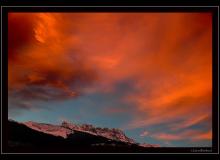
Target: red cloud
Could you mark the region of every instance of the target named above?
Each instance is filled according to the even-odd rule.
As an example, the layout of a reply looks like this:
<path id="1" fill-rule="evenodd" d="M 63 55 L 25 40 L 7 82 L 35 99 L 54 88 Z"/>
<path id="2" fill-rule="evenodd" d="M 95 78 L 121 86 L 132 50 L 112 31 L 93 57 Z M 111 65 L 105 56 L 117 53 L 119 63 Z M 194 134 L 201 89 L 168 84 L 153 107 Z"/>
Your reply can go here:
<path id="1" fill-rule="evenodd" d="M 9 43 L 8 47 L 9 53 L 9 68 L 8 72 L 9 86 L 9 94 L 13 97 L 24 99 L 39 100 L 56 100 L 74 97 L 79 95 L 80 87 L 94 82 L 96 78 L 96 74 L 94 69 L 77 55 L 76 51 L 71 50 L 75 41 L 71 38 L 64 38 L 65 35 L 62 34 L 63 27 L 59 22 L 59 14 L 28 13 L 30 14 L 22 13 L 9 13 L 9 24 L 8 28 L 9 36 Z M 70 42 L 72 46 L 68 46 Z"/>
<path id="2" fill-rule="evenodd" d="M 125 103 L 132 104 L 136 110 L 141 112 L 146 116 L 134 115 L 134 119 L 126 128 L 146 127 L 157 124 L 167 123 L 177 129 L 184 128 L 197 124 L 204 120 L 211 124 L 212 84 L 212 17 L 210 13 L 67 13 L 11 13 L 9 16 L 9 68 L 8 72 L 9 86 L 9 94 L 13 97 L 47 100 L 53 100 L 69 98 L 88 93 L 103 92 L 116 92 L 117 83 L 128 80 L 133 80 L 133 90 L 124 96 L 122 100 Z"/>
<path id="3" fill-rule="evenodd" d="M 190 131 L 185 131 L 179 134 L 173 134 L 161 133 L 152 135 L 152 137 L 160 140 L 170 141 L 181 140 L 187 140 L 187 139 L 195 141 L 202 140 L 211 140 L 212 138 L 212 131 L 202 132 L 201 131 L 189 130 Z"/>
<path id="4" fill-rule="evenodd" d="M 212 140 L 212 131 L 207 131 L 209 132 L 202 133 L 195 137 L 194 136 L 194 140 Z"/>

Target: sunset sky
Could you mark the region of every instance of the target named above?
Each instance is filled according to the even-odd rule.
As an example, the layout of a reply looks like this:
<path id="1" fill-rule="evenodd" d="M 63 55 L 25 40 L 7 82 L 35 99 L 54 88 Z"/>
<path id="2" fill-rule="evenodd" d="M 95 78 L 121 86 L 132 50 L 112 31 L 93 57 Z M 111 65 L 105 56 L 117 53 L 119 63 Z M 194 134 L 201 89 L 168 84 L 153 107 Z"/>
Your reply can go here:
<path id="1" fill-rule="evenodd" d="M 32 121 L 58 124 L 65 120 L 76 123 L 86 123 L 101 127 L 120 128 L 130 137 L 141 143 L 149 143 L 167 147 L 174 146 L 178 147 L 197 146 L 211 146 L 212 134 L 212 26 L 212 13 L 8 13 L 8 84 L 9 97 L 8 102 L 9 118 L 19 121 Z"/>

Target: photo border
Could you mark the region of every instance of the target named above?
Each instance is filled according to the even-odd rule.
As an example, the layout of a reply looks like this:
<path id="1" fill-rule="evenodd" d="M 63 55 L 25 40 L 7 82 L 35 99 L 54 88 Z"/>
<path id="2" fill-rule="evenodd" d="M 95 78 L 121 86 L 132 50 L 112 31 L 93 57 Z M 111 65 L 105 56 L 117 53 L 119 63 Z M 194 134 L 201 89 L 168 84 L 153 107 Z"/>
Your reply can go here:
<path id="1" fill-rule="evenodd" d="M 163 147 L 152 149 L 156 152 L 140 153 L 82 153 L 85 154 L 215 154 L 219 154 L 219 116 L 219 53 L 219 6 L 1 6 L 1 78 L 2 76 L 1 85 L 1 153 L 6 154 L 15 154 L 8 152 L 7 147 L 7 132 L 8 110 L 8 86 L 7 73 L 8 61 L 7 54 L 2 54 L 7 52 L 7 32 L 7 13 L 10 12 L 118 12 L 168 12 L 212 12 L 213 16 L 212 22 L 213 20 L 212 39 L 213 40 L 212 47 L 212 66 L 213 85 L 212 106 L 212 128 L 213 132 L 212 147 Z M 65 153 L 14 153 L 17 154 L 83 154 L 81 153 Z"/>

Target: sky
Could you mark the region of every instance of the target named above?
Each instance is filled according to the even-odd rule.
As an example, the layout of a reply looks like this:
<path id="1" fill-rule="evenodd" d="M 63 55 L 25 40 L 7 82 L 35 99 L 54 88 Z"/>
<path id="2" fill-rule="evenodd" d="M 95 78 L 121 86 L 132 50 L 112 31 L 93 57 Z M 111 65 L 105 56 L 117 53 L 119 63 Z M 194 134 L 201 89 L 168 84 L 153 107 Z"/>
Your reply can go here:
<path id="1" fill-rule="evenodd" d="M 212 145 L 212 24 L 212 13 L 104 13 L 8 13 L 8 117 L 18 121 L 32 121 L 59 124 L 64 120 L 80 124 L 86 123 L 101 127 L 118 128 L 122 129 L 126 135 L 141 143 L 158 144 L 163 147 L 204 147 Z"/>

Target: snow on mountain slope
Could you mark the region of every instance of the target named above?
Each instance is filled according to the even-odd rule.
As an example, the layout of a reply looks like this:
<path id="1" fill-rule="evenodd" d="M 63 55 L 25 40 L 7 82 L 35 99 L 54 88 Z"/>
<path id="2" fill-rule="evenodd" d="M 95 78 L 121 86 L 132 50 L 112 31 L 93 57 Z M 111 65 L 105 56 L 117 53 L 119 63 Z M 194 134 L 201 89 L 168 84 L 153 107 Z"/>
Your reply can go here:
<path id="1" fill-rule="evenodd" d="M 65 128 L 74 130 L 86 132 L 91 134 L 105 137 L 109 139 L 125 142 L 130 143 L 135 143 L 135 141 L 134 140 L 127 137 L 121 130 L 113 128 L 114 129 L 105 128 L 95 127 L 92 125 L 85 124 L 81 125 L 78 125 L 64 121 L 61 126 Z"/>
<path id="2" fill-rule="evenodd" d="M 78 125 L 64 121 L 59 127 L 59 125 L 55 125 L 40 123 L 30 121 L 22 123 L 28 127 L 41 132 L 57 136 L 61 136 L 62 137 L 67 138 L 69 134 L 74 133 L 74 131 L 79 131 L 88 133 L 93 135 L 105 137 L 112 140 L 120 141 L 130 143 L 135 143 L 135 141 L 134 140 L 127 137 L 121 130 L 113 128 L 114 129 L 104 128 L 94 127 L 94 126 L 86 124 Z"/>
<path id="3" fill-rule="evenodd" d="M 72 133 L 73 133 L 73 131 L 69 129 L 56 125 L 47 124 L 34 122 L 30 121 L 22 123 L 28 127 L 41 132 L 49 134 L 56 136 L 60 136 L 64 138 L 67 138 L 68 135 Z"/>
<path id="4" fill-rule="evenodd" d="M 100 136 L 107 138 L 111 140 L 120 141 L 118 142 L 123 142 L 131 144 L 138 144 L 139 146 L 146 147 L 159 147 L 156 145 L 149 144 L 143 143 L 145 144 L 140 144 L 136 143 L 133 139 L 127 137 L 124 133 L 124 132 L 118 129 L 112 128 L 114 129 L 105 128 L 95 127 L 92 125 L 85 124 L 79 125 L 72 123 L 64 121 L 63 121 L 61 125 L 54 125 L 50 124 L 40 123 L 29 121 L 27 122 L 21 123 L 23 124 L 30 128 L 38 131 L 56 136 L 60 136 L 64 138 L 67 138 L 69 134 L 74 134 L 74 132 L 78 131 L 91 134 L 91 135 Z"/>

